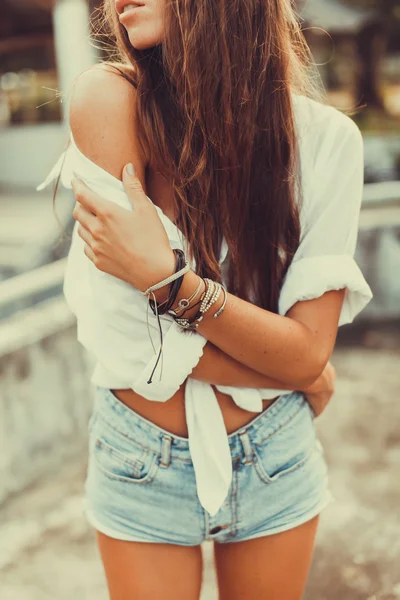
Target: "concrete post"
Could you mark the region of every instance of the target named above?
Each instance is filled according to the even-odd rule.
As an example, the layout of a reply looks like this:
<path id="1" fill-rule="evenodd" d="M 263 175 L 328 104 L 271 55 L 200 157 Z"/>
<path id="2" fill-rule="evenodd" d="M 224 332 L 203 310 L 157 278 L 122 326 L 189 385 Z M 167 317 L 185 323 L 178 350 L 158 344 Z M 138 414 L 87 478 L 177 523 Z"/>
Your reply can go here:
<path id="1" fill-rule="evenodd" d="M 70 89 L 74 78 L 96 61 L 96 52 L 90 42 L 90 27 L 89 23 L 90 15 L 87 0 L 56 0 L 53 16 L 54 34 L 57 64 L 59 80 L 58 88 L 62 95 L 62 100 L 64 123 L 68 125 L 69 99 Z"/>

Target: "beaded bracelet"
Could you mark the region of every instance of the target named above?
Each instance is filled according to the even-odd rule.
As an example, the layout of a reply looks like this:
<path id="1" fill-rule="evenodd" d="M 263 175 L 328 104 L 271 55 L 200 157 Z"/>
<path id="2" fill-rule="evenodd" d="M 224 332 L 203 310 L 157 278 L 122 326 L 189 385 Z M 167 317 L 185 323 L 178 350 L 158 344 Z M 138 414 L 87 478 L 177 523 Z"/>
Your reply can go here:
<path id="1" fill-rule="evenodd" d="M 182 298 L 178 301 L 178 305 L 176 309 L 172 310 L 172 309 L 168 311 L 173 317 L 177 317 L 186 312 L 191 307 L 191 303 L 197 296 L 202 286 L 203 280 L 204 279 L 200 278 L 199 284 L 197 288 L 189 298 Z"/>
<path id="2" fill-rule="evenodd" d="M 227 300 L 227 291 L 225 287 L 221 284 L 221 287 L 224 295 L 224 299 L 222 304 L 221 306 L 216 312 L 213 316 L 214 319 L 218 318 L 222 313 L 224 310 L 226 306 Z"/>
<path id="3" fill-rule="evenodd" d="M 207 312 L 217 301 L 222 290 L 224 294 L 223 304 L 213 316 L 214 318 L 218 318 L 225 308 L 227 299 L 227 291 L 223 285 L 206 278 L 204 280 L 206 284 L 206 289 L 203 294 L 199 310 L 198 311 L 195 316 L 189 319 L 185 318 L 175 318 L 175 320 L 182 329 L 194 331 L 196 330 Z"/>

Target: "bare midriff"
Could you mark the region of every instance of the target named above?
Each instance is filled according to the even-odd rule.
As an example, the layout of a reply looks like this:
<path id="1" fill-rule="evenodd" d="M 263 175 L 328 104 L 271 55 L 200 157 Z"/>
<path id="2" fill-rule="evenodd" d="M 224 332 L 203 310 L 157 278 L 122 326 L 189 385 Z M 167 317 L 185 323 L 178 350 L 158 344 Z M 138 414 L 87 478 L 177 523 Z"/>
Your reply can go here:
<path id="1" fill-rule="evenodd" d="M 188 432 L 186 423 L 185 404 L 184 399 L 185 389 L 184 383 L 175 395 L 165 402 L 158 402 L 150 401 L 136 393 L 131 389 L 116 389 L 111 391 L 119 400 L 138 414 L 162 428 L 176 435 L 187 438 Z M 145 191 L 152 201 L 160 207 L 169 219 L 174 220 L 172 196 L 173 191 L 169 183 L 162 176 L 155 167 L 148 165 L 146 169 L 145 182 Z M 213 388 L 219 403 L 228 433 L 235 431 L 250 422 L 258 414 L 241 409 L 235 404 L 231 396 L 222 393 Z M 264 409 L 268 407 L 275 399 L 263 401 Z"/>
<path id="2" fill-rule="evenodd" d="M 122 402 L 138 414 L 162 428 L 176 435 L 183 437 L 187 437 L 188 433 L 186 421 L 184 397 L 185 389 L 185 383 L 172 398 L 165 402 L 150 401 L 136 393 L 131 389 L 119 389 L 111 390 L 114 395 Z M 223 394 L 214 388 L 215 393 L 219 403 L 228 434 L 239 429 L 251 421 L 258 414 L 247 411 L 237 406 L 230 395 Z M 263 401 L 263 409 L 267 408 L 275 399 Z"/>

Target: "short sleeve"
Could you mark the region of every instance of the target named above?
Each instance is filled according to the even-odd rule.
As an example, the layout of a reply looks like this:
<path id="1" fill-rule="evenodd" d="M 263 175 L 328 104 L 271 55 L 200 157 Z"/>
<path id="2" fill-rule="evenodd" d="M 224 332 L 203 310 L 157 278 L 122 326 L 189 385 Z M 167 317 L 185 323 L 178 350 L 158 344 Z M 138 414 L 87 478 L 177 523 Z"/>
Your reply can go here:
<path id="1" fill-rule="evenodd" d="M 300 216 L 301 228 L 300 243 L 282 285 L 279 301 L 279 314 L 285 315 L 296 302 L 318 298 L 328 291 L 346 288 L 345 297 L 338 325 L 350 323 L 372 298 L 372 292 L 354 258 L 359 226 L 359 220 L 364 181 L 364 152 L 363 139 L 359 129 L 352 119 L 332 107 L 323 106 L 327 118 L 319 120 L 312 130 L 312 141 L 303 139 L 301 159 L 306 165 L 302 175 L 308 178 Z"/>

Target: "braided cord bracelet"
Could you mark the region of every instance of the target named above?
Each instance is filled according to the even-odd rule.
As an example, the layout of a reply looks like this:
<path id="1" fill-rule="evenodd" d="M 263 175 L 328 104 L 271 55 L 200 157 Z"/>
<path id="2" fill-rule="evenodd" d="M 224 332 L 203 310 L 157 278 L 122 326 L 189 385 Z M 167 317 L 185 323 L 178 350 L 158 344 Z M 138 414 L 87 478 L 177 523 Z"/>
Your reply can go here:
<path id="1" fill-rule="evenodd" d="M 184 274 L 190 270 L 189 264 L 185 257 L 185 255 L 180 249 L 173 249 L 176 257 L 176 269 L 175 273 L 160 282 L 149 287 L 143 294 L 148 297 L 148 302 L 146 314 L 146 319 L 147 327 L 150 339 L 154 352 L 156 352 L 155 346 L 150 331 L 148 317 L 148 308 L 150 305 L 157 319 L 160 337 L 160 347 L 156 362 L 147 382 L 148 384 L 152 384 L 152 378 L 160 360 L 162 361 L 163 353 L 163 333 L 160 318 L 160 314 L 165 314 L 159 311 L 158 304 L 154 292 L 171 283 L 175 283 L 173 291 L 175 297 L 171 301 L 172 290 L 170 290 L 170 295 L 166 302 L 167 306 L 174 303 L 182 282 Z M 160 382 L 162 378 L 163 362 L 161 362 Z M 149 298 L 151 294 L 153 298 Z M 184 261 L 184 266 L 181 265 Z"/>
<path id="2" fill-rule="evenodd" d="M 158 314 L 161 315 L 165 314 L 168 312 L 175 302 L 183 282 L 183 275 L 181 275 L 170 284 L 170 288 L 168 298 L 163 302 L 158 304 Z M 176 259 L 176 263 L 175 274 L 182 271 L 185 266 L 186 261 L 184 252 L 179 249 L 173 249 Z M 149 303 L 151 307 L 154 314 L 156 314 L 155 304 L 153 300 L 149 298 Z"/>
<path id="3" fill-rule="evenodd" d="M 223 285 L 206 278 L 204 280 L 206 284 L 206 289 L 203 294 L 199 309 L 195 316 L 189 319 L 180 317 L 175 318 L 175 320 L 182 329 L 187 330 L 195 331 L 206 314 L 219 298 L 222 290 L 224 295 L 224 299 L 221 306 L 213 316 L 214 318 L 218 318 L 225 308 L 227 299 L 227 291 Z"/>

